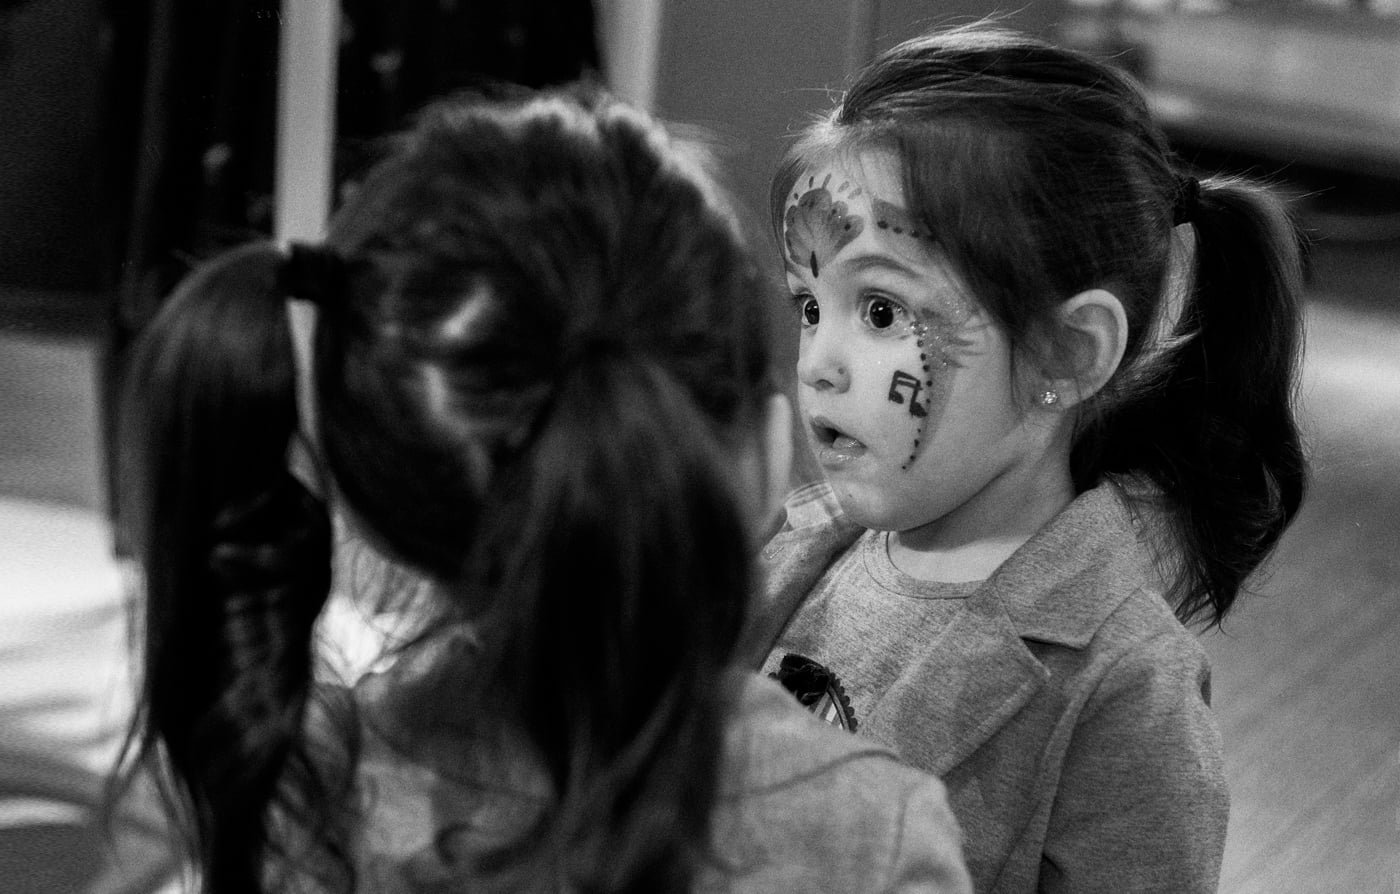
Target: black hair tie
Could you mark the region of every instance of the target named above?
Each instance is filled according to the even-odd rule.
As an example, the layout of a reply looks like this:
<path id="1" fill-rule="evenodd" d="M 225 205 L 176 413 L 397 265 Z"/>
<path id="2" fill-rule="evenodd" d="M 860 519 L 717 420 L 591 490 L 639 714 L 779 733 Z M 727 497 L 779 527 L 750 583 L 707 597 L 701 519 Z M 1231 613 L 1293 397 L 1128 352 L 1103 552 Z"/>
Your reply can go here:
<path id="1" fill-rule="evenodd" d="M 342 293 L 346 277 L 344 261 L 334 249 L 326 246 L 301 243 L 291 243 L 278 271 L 278 288 L 286 296 L 308 301 L 320 307 L 326 307 Z"/>
<path id="2" fill-rule="evenodd" d="M 1192 222 L 1196 216 L 1198 208 L 1200 193 L 1200 182 L 1195 176 L 1185 175 L 1178 178 L 1176 198 L 1173 210 L 1173 226 Z"/>

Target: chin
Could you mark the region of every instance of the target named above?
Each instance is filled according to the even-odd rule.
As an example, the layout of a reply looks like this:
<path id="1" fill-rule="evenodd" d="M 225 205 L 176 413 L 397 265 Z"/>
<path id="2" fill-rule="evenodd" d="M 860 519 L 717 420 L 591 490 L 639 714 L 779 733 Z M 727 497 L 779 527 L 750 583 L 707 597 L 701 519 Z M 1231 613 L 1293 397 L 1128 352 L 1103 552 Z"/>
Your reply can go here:
<path id="1" fill-rule="evenodd" d="M 848 519 L 863 527 L 875 530 L 884 530 L 895 531 L 901 529 L 893 512 L 879 500 L 861 492 L 858 487 L 852 487 L 840 481 L 830 481 L 837 500 Z"/>

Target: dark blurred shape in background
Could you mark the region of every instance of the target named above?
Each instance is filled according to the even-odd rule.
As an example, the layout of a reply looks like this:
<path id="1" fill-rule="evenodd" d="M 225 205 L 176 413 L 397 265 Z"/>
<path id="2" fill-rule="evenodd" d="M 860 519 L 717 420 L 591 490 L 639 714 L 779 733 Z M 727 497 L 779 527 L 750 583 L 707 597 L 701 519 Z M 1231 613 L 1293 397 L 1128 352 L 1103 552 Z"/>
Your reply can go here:
<path id="1" fill-rule="evenodd" d="M 233 244 L 271 233 L 280 7 L 277 0 L 141 0 L 5 0 L 0 10 L 0 326 L 20 330 L 97 335 L 106 344 L 103 390 L 111 387 L 125 347 L 192 262 Z M 600 68 L 591 0 L 524 0 L 512 2 L 345 0 L 340 37 L 337 170 L 341 175 L 360 167 L 377 137 L 401 128 L 411 114 L 434 96 L 501 81 L 539 87 L 591 76 Z"/>
<path id="2" fill-rule="evenodd" d="M 97 254 L 101 236 L 91 225 L 98 211 L 98 139 L 102 73 L 97 64 L 102 19 L 98 4 L 90 0 L 6 0 L 0 7 L 0 283 L 17 288 L 74 294 L 95 291 L 101 277 Z"/>
<path id="3" fill-rule="evenodd" d="M 277 0 L 209 0 L 196 4 L 151 0 L 140 4 L 110 3 L 111 60 L 109 136 L 122 170 L 113 165 L 108 198 L 120 223 L 119 324 L 126 331 L 137 329 L 193 258 L 271 230 L 277 58 L 281 17 Z M 505 4 L 473 2 L 398 3 L 385 0 L 348 0 L 342 6 L 337 125 L 340 146 L 353 160 L 357 146 L 403 126 L 408 116 L 434 96 L 498 80 L 534 86 L 571 81 L 597 68 L 597 52 L 589 0 L 537 0 Z"/>

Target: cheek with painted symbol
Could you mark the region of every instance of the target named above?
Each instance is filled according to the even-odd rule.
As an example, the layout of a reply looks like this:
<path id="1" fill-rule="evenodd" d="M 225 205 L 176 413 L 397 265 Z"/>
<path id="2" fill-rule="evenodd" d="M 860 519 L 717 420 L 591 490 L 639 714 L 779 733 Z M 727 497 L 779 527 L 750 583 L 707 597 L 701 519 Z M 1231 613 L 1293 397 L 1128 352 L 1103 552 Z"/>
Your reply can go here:
<path id="1" fill-rule="evenodd" d="M 912 442 L 908 458 L 903 462 L 901 469 L 906 472 L 917 459 L 921 444 L 924 440 L 935 395 L 932 368 L 926 342 L 929 329 L 926 324 L 920 322 L 913 325 L 918 364 L 914 372 L 898 369 L 892 376 L 888 397 L 892 402 L 905 403 L 906 388 L 909 423 L 912 429 Z"/>
<path id="2" fill-rule="evenodd" d="M 910 430 L 910 451 L 901 468 L 907 472 L 918 458 L 921 449 L 937 430 L 956 370 L 963 365 L 959 358 L 972 348 L 973 343 L 966 331 L 973 315 L 970 309 L 961 306 L 953 321 L 946 314 L 936 315 L 928 314 L 911 325 L 912 345 L 910 361 L 896 369 L 891 376 L 886 398 L 891 403 L 907 407 L 907 417 L 903 420 Z"/>

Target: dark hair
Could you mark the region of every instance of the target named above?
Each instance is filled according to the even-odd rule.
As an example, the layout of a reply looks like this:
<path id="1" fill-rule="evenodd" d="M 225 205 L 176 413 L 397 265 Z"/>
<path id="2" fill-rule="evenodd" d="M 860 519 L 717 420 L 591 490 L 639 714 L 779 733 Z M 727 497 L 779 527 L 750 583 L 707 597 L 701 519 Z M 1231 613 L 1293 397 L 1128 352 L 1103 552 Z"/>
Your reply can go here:
<path id="1" fill-rule="evenodd" d="M 435 690 L 433 711 L 463 718 L 485 710 L 493 725 L 523 731 L 553 783 L 554 800 L 536 830 L 482 864 L 547 885 L 602 891 L 683 891 L 706 848 L 723 728 L 726 667 L 737 639 L 749 590 L 749 508 L 732 473 L 736 448 L 753 446 L 770 373 L 758 269 L 697 157 L 641 115 L 599 96 L 540 94 L 489 103 L 462 98 L 432 107 L 336 213 L 328 243 L 338 272 L 320 299 L 314 346 L 316 430 L 336 503 L 382 552 L 433 580 L 438 624 L 470 623 L 479 646 L 464 668 L 460 652 L 439 652 L 438 680 L 473 680 L 467 692 Z M 301 772 L 288 792 L 288 756 L 304 752 L 311 626 L 329 590 L 326 514 L 287 473 L 284 455 L 297 421 L 277 252 L 253 247 L 198 270 L 142 338 L 128 392 L 128 433 L 145 448 L 133 479 L 150 607 L 141 742 L 164 750 L 181 796 L 193 809 L 206 891 L 257 890 L 274 833 L 268 811 L 289 805 L 335 849 L 337 777 Z M 410 748 L 424 705 L 407 703 L 399 732 Z M 250 664 L 237 648 L 281 649 L 285 660 Z M 229 623 L 275 605 L 295 612 L 258 614 L 256 638 Z M 209 574 L 235 552 L 244 545 L 237 573 Z M 203 667 L 208 682 L 189 688 L 187 664 Z M 232 471 L 219 464 L 251 450 L 258 455 Z M 230 698 L 250 686 L 263 701 Z M 184 496 L 219 481 L 209 498 Z"/>
<path id="2" fill-rule="evenodd" d="M 141 688 L 133 730 L 133 768 L 162 760 L 169 773 L 156 775 L 209 890 L 258 890 L 258 864 L 266 844 L 263 814 L 287 766 L 306 767 L 296 745 L 309 697 L 312 625 L 326 598 L 330 580 L 330 524 L 324 506 L 288 472 L 287 453 L 297 420 L 293 387 L 295 378 L 285 306 L 274 285 L 280 254 L 267 245 L 239 249 L 191 274 L 174 292 L 135 346 L 127 371 L 121 422 L 121 516 L 141 566 L 144 595 Z M 306 786 L 319 784 L 307 767 Z"/>
<path id="3" fill-rule="evenodd" d="M 1130 485 L 1125 491 L 1161 505 L 1173 552 L 1170 596 L 1182 621 L 1221 622 L 1246 578 L 1266 558 L 1299 508 L 1306 486 L 1306 465 L 1292 411 L 1301 341 L 1300 237 L 1279 200 L 1263 187 L 1229 175 L 1196 180 L 1175 158 L 1136 84 L 1127 74 L 1085 55 L 984 23 L 920 36 L 888 50 L 857 74 L 835 110 L 809 128 L 788 154 L 775 177 L 771 199 L 777 228 L 791 187 L 804 167 L 838 152 L 891 151 L 900 161 L 910 213 L 936 239 L 952 266 L 1018 350 L 1055 369 L 1066 336 L 1055 327 L 1053 310 L 1081 291 L 1104 287 L 1121 300 L 1129 323 L 1126 351 L 1117 373 L 1080 413 L 1070 458 L 1074 481 L 1081 491 L 1110 476 Z M 1194 247 L 1174 231 L 1181 221 L 1193 225 Z M 1173 271 L 1194 256 L 1194 270 Z"/>

